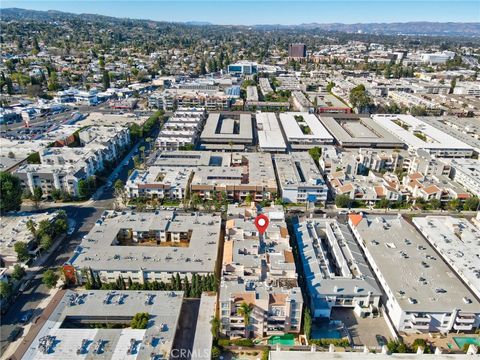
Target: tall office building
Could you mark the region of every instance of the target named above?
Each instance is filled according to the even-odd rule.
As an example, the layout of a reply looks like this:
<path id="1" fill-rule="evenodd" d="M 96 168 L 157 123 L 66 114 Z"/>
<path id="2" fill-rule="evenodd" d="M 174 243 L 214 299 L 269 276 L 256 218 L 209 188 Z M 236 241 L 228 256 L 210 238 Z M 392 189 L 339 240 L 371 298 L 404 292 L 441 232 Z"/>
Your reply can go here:
<path id="1" fill-rule="evenodd" d="M 289 57 L 294 58 L 305 58 L 306 56 L 306 45 L 302 43 L 294 43 L 289 45 Z"/>

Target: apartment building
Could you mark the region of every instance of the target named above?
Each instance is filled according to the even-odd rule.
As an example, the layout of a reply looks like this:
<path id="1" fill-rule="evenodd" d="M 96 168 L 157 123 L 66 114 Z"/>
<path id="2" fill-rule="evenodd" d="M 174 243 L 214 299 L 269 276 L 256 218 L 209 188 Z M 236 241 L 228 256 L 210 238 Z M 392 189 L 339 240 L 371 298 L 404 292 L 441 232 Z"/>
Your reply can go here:
<path id="1" fill-rule="evenodd" d="M 243 146 L 253 144 L 253 135 L 252 118 L 250 114 L 241 114 L 238 116 L 234 116 L 218 113 L 210 113 L 207 119 L 200 138 L 202 143 L 202 146 L 208 149 L 209 147 L 223 150 L 224 151 L 228 150 L 232 151 L 231 144 Z"/>
<path id="2" fill-rule="evenodd" d="M 450 174 L 454 181 L 455 181 L 463 186 L 470 192 L 476 196 L 480 197 L 480 161 L 477 159 L 452 159 L 449 163 L 452 169 Z"/>
<path id="3" fill-rule="evenodd" d="M 283 201 L 291 203 L 302 203 L 309 202 L 313 203 L 326 201 L 328 194 L 328 188 L 320 171 L 314 161 L 308 153 L 304 152 L 297 152 L 289 154 L 278 154 L 274 155 L 274 161 L 276 173 L 278 177 L 282 199 Z"/>
<path id="4" fill-rule="evenodd" d="M 291 95 L 293 102 L 294 105 L 297 110 L 301 112 L 309 113 L 313 113 L 314 109 L 313 105 L 310 101 L 305 95 L 302 91 L 293 91 Z"/>
<path id="5" fill-rule="evenodd" d="M 141 170 L 135 169 L 131 174 L 127 180 L 125 187 L 126 194 L 130 199 L 135 198 L 144 198 L 182 200 L 188 188 L 193 173 L 193 169 L 188 167 L 183 168 L 175 167 L 149 166 L 147 170 Z"/>
<path id="6" fill-rule="evenodd" d="M 206 116 L 205 108 L 178 108 L 172 116 L 167 121 L 163 126 L 155 141 L 158 149 L 166 151 L 178 150 L 184 146 L 195 144 L 198 138 L 204 123 Z"/>
<path id="7" fill-rule="evenodd" d="M 78 185 L 79 181 L 87 178 L 103 170 L 106 163 L 116 161 L 120 155 L 130 144 L 130 130 L 126 127 L 92 126 L 82 130 L 77 134 L 80 142 L 80 147 L 51 147 L 42 149 L 39 153 L 41 164 L 24 164 L 15 169 L 15 175 L 19 177 L 24 188 L 33 192 L 36 187 L 40 187 L 46 197 L 54 189 L 62 190 L 74 196 L 79 196 Z"/>
<path id="8" fill-rule="evenodd" d="M 294 150 L 306 150 L 316 146 L 320 146 L 324 144 L 333 144 L 333 137 L 320 122 L 315 115 L 303 112 L 288 112 L 279 114 L 281 124 L 290 147 Z"/>
<path id="9" fill-rule="evenodd" d="M 53 358 L 62 359 L 95 358 L 110 359 L 126 358 L 151 359 L 164 358 L 174 350 L 174 341 L 180 330 L 179 323 L 184 295 L 183 291 L 117 291 L 97 290 L 79 291 L 67 290 L 63 292 L 58 292 L 55 298 L 43 312 L 44 319 L 38 321 L 38 331 L 29 342 L 25 348 L 21 347 L 17 352 L 15 358 L 24 359 L 48 360 Z M 148 327 L 144 329 L 134 329 L 130 327 L 131 320 L 138 313 L 148 313 Z M 116 324 L 116 326 L 104 328 L 105 324 Z"/>
<path id="10" fill-rule="evenodd" d="M 260 150 L 267 152 L 286 152 L 287 147 L 276 113 L 267 112 L 269 113 L 257 112 L 256 116 L 256 120 L 258 139 L 258 143 Z"/>
<path id="11" fill-rule="evenodd" d="M 472 331 L 480 326 L 480 303 L 470 290 L 450 269 L 441 257 L 417 231 L 417 230 L 400 216 L 387 216 L 351 214 L 348 221 L 350 227 L 383 289 L 386 299 L 386 309 L 394 327 L 399 331 L 406 332 L 438 332 L 447 333 L 451 331 Z"/>
<path id="12" fill-rule="evenodd" d="M 312 316 L 316 318 L 326 317 L 330 318 L 332 309 L 338 307 L 353 308 L 356 314 L 363 317 L 372 315 L 378 312 L 381 294 L 375 278 L 347 226 L 339 223 L 336 219 L 300 219 L 294 226 L 295 236 L 297 241 L 310 300 L 309 304 Z"/>
<path id="13" fill-rule="evenodd" d="M 478 262 L 478 246 L 480 239 L 480 229 L 472 224 L 466 219 L 449 216 L 427 216 L 413 218 L 413 222 L 417 228 L 442 257 L 476 296 L 480 298 L 480 270 L 477 266 Z"/>
<path id="14" fill-rule="evenodd" d="M 439 157 L 447 157 L 454 158 L 471 157 L 473 154 L 473 148 L 445 132 L 430 125 L 411 115 L 390 115 L 379 114 L 372 115 L 372 119 L 389 132 L 398 138 L 407 145 L 409 150 L 417 150 L 421 149 L 430 154 Z"/>
<path id="15" fill-rule="evenodd" d="M 220 215 L 196 213 L 179 213 L 172 211 L 159 211 L 148 213 L 105 211 L 92 229 L 83 239 L 81 243 L 75 250 L 71 258 L 64 264 L 64 269 L 73 275 L 72 281 L 81 284 L 87 280 L 83 269 L 91 269 L 92 273 L 98 275 L 102 282 L 115 282 L 121 275 L 124 279 L 131 278 L 133 282 L 143 283 L 147 281 L 169 281 L 172 276 L 178 273 L 182 278 L 186 275 L 189 279 L 192 274 L 206 275 L 214 273 L 217 262 L 218 246 L 221 223 Z"/>
<path id="16" fill-rule="evenodd" d="M 230 337 L 261 337 L 291 333 L 298 334 L 300 330 L 303 302 L 301 291 L 298 286 L 294 260 L 284 216 L 283 208 L 279 205 L 258 210 L 253 203 L 250 207 L 241 207 L 234 205 L 229 205 L 227 212 L 227 219 L 225 233 L 225 240 L 219 301 L 221 332 Z M 263 235 L 259 233 L 254 224 L 254 220 L 258 213 L 265 213 L 271 222 Z M 246 324 L 245 318 L 238 309 L 247 307 L 251 310 Z"/>

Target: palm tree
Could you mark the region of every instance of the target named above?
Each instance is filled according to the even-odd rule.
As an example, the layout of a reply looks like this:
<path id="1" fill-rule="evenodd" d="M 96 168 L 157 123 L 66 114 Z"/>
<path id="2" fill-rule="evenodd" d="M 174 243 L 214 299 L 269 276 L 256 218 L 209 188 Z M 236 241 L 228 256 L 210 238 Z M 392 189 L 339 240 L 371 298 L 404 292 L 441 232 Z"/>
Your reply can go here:
<path id="1" fill-rule="evenodd" d="M 214 339 L 218 339 L 220 324 L 221 324 L 219 319 L 218 316 L 216 316 L 210 321 L 211 327 L 211 332 Z"/>
<path id="2" fill-rule="evenodd" d="M 29 219 L 26 223 L 26 225 L 27 229 L 31 232 L 34 237 L 36 236 L 36 222 L 31 219 Z"/>
<path id="3" fill-rule="evenodd" d="M 249 336 L 248 328 L 250 324 L 250 317 L 253 310 L 253 308 L 251 304 L 247 304 L 246 302 L 243 302 L 237 310 L 238 315 L 243 316 L 245 327 L 245 337 L 248 338 Z"/>

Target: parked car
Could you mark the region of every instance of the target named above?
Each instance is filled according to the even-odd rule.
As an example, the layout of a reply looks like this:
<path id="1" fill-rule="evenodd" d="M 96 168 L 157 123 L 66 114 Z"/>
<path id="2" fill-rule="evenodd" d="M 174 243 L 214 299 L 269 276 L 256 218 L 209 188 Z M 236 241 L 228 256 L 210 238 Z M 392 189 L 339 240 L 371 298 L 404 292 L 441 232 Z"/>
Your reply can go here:
<path id="1" fill-rule="evenodd" d="M 21 322 L 25 324 L 26 323 L 30 320 L 33 314 L 33 310 L 29 310 L 22 316 L 21 321 Z"/>

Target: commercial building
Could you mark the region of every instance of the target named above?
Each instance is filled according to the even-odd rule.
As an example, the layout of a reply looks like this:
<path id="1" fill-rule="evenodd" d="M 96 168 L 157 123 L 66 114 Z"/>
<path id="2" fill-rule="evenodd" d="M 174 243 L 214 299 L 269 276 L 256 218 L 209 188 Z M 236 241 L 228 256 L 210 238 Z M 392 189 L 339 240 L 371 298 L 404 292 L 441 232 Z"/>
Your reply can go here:
<path id="1" fill-rule="evenodd" d="M 343 147 L 394 148 L 404 148 L 403 142 L 367 116 L 340 114 L 331 115 L 327 114 L 323 114 L 319 116 L 320 121 L 333 136 L 338 144 Z"/>
<path id="2" fill-rule="evenodd" d="M 131 174 L 127 180 L 125 187 L 126 194 L 130 199 L 140 197 L 162 199 L 175 199 L 182 200 L 187 190 L 193 173 L 193 169 L 188 167 L 183 168 L 175 167 L 150 166 L 145 170 L 141 170 L 135 169 Z"/>
<path id="3" fill-rule="evenodd" d="M 195 144 L 202 128 L 206 117 L 205 109 L 201 108 L 179 108 L 167 121 L 163 126 L 156 140 L 156 144 L 158 149 L 167 151 L 176 150 L 185 146 Z"/>
<path id="4" fill-rule="evenodd" d="M 472 344 L 472 348 L 468 354 L 444 353 L 443 355 L 441 347 L 437 347 L 434 354 L 427 353 L 423 353 L 424 348 L 418 353 L 389 353 L 387 347 L 383 345 L 381 352 L 374 351 L 370 352 L 367 347 L 363 351 L 353 352 L 346 352 L 340 351 L 336 352 L 334 346 L 330 345 L 329 351 L 317 351 L 313 348 L 307 351 L 289 351 L 278 349 L 274 350 L 269 353 L 269 360 L 411 360 L 471 360 L 473 356 L 477 351 Z"/>
<path id="5" fill-rule="evenodd" d="M 480 298 L 480 270 L 477 266 L 478 262 L 478 246 L 480 242 L 480 229 L 475 226 L 466 219 L 451 217 L 453 216 L 427 216 L 413 218 L 413 223 L 430 243 L 470 289 Z"/>
<path id="6" fill-rule="evenodd" d="M 348 114 L 352 112 L 351 108 L 341 101 L 336 97 L 331 94 L 326 93 L 322 94 L 317 94 L 313 95 L 313 100 L 316 112 L 321 114 L 326 113 L 343 113 Z"/>
<path id="7" fill-rule="evenodd" d="M 86 282 L 86 275 L 83 269 L 91 269 L 93 274 L 97 274 L 102 282 L 115 282 L 121 275 L 124 279 L 131 278 L 133 282 L 142 283 L 146 281 L 168 281 L 174 275 L 178 273 L 181 277 L 190 277 L 193 273 L 203 275 L 213 274 L 216 266 L 221 222 L 220 216 L 210 214 L 192 213 L 179 213 L 172 211 L 159 211 L 148 213 L 105 211 L 92 229 L 84 238 L 69 261 L 64 265 L 64 269 L 74 273 L 74 279 L 78 283 Z"/>
<path id="8" fill-rule="evenodd" d="M 328 188 L 321 173 L 311 156 L 306 152 L 296 152 L 289 154 L 278 154 L 274 155 L 275 169 L 278 177 L 282 199 L 283 201 L 291 203 L 302 203 L 309 202 L 313 203 L 326 201 L 328 194 Z"/>
<path id="9" fill-rule="evenodd" d="M 291 58 L 298 59 L 305 58 L 306 56 L 306 45 L 302 43 L 293 43 L 289 45 L 288 52 L 288 56 Z"/>
<path id="10" fill-rule="evenodd" d="M 212 145 L 221 146 L 221 150 L 230 150 L 229 145 L 232 144 L 251 145 L 253 142 L 253 138 L 252 119 L 250 114 L 241 114 L 237 117 L 226 115 L 219 113 L 210 113 L 206 121 L 206 123 L 200 138 L 203 146 L 208 149 Z"/>
<path id="11" fill-rule="evenodd" d="M 410 150 L 423 150 L 432 155 L 439 157 L 471 157 L 473 154 L 473 148 L 470 146 L 448 134 L 410 115 L 394 115 L 379 114 L 371 116 L 373 120 L 407 145 Z"/>
<path id="12" fill-rule="evenodd" d="M 294 226 L 295 233 L 310 301 L 309 306 L 313 317 L 318 318 L 323 317 L 330 318 L 331 312 L 334 307 L 344 307 L 353 308 L 358 316 L 368 316 L 378 312 L 381 293 L 375 279 L 354 238 L 346 225 L 341 224 L 335 219 L 300 219 Z"/>
<path id="13" fill-rule="evenodd" d="M 227 212 L 227 218 L 225 234 L 225 240 L 219 301 L 221 332 L 227 336 L 234 337 L 244 337 L 249 336 L 260 337 L 290 333 L 298 334 L 300 330 L 303 302 L 301 290 L 298 286 L 294 260 L 284 216 L 283 208 L 280 206 L 258 209 L 253 205 L 248 207 L 241 207 L 234 205 L 229 205 Z M 254 220 L 258 213 L 263 213 L 268 216 L 270 222 L 265 234 L 260 234 L 254 224 Z M 245 320 L 238 308 L 249 306 L 251 310 L 249 317 L 249 324 L 245 324 Z"/>
<path id="14" fill-rule="evenodd" d="M 290 147 L 294 150 L 306 150 L 316 146 L 333 143 L 333 138 L 314 114 L 304 113 L 289 112 L 280 114 L 280 121 Z"/>
<path id="15" fill-rule="evenodd" d="M 258 138 L 258 142 L 260 150 L 268 152 L 286 152 L 287 147 L 279 122 L 276 113 L 267 113 L 257 112 L 256 117 L 256 121 Z"/>
<path id="16" fill-rule="evenodd" d="M 109 359 L 129 359 L 146 360 L 168 358 L 173 354 L 173 345 L 178 329 L 180 313 L 182 308 L 183 292 L 161 291 L 114 291 L 100 290 L 78 291 L 67 290 L 56 294 L 62 296 L 57 303 L 50 303 L 36 326 L 42 326 L 28 348 L 20 358 L 25 360 L 76 359 L 94 358 Z M 143 312 L 148 314 L 148 326 L 143 329 L 130 328 L 130 324 L 135 315 Z"/>
<path id="17" fill-rule="evenodd" d="M 242 61 L 228 65 L 227 69 L 229 74 L 236 75 L 252 75 L 257 73 L 258 71 L 258 67 L 257 63 L 252 62 L 248 61 Z"/>
<path id="18" fill-rule="evenodd" d="M 468 331 L 476 329 L 480 324 L 480 304 L 474 295 L 452 271 L 426 240 L 418 233 L 416 229 L 400 216 L 382 216 L 351 214 L 349 218 L 349 224 L 369 263 L 383 289 L 386 299 L 386 309 L 393 325 L 398 331 L 409 332 L 433 332 Z"/>

